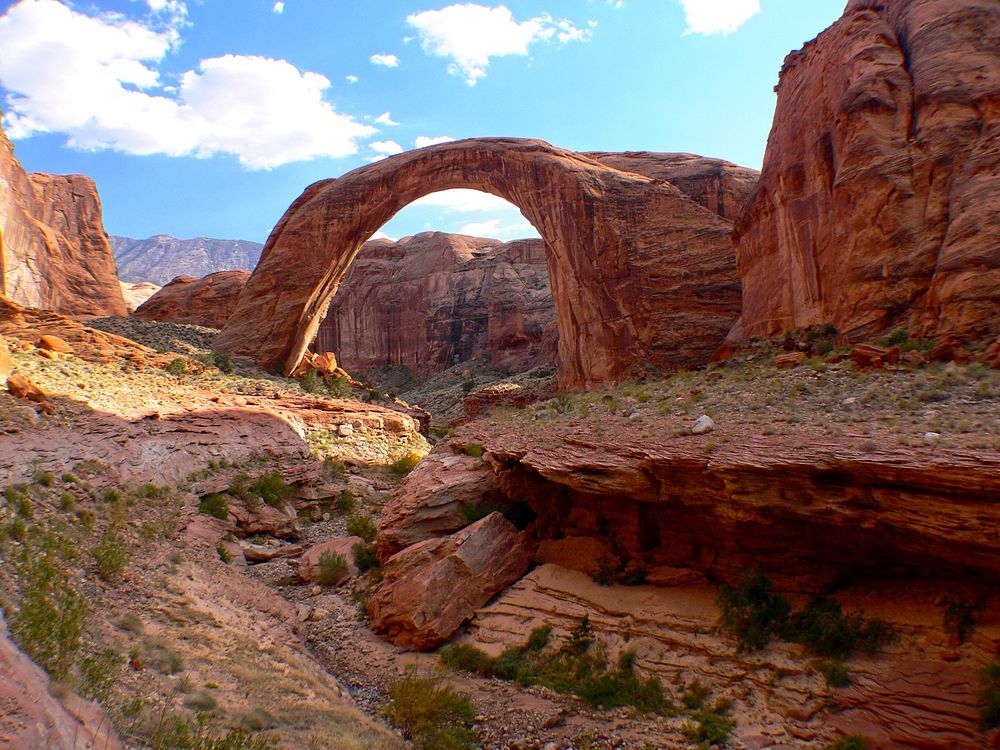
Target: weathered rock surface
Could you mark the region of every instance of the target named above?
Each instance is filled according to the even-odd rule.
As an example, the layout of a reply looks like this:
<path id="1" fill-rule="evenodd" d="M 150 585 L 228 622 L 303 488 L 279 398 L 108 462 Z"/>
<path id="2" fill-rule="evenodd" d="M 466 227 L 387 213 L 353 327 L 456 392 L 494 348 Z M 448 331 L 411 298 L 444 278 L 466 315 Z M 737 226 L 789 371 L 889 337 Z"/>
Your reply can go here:
<path id="1" fill-rule="evenodd" d="M 128 282 L 148 282 L 163 286 L 179 275 L 199 278 L 221 271 L 252 270 L 258 262 L 263 247 L 260 243 L 243 240 L 222 240 L 201 237 L 189 240 L 182 240 L 162 234 L 144 239 L 138 239 L 116 236 L 110 238 L 111 246 L 121 280 Z"/>
<path id="2" fill-rule="evenodd" d="M 347 372 L 358 373 L 386 366 L 404 365 L 416 378 L 424 378 L 468 359 L 486 359 L 495 368 L 517 372 L 555 363 L 557 342 L 556 316 L 549 285 L 545 246 L 542 240 L 520 240 L 504 244 L 495 240 L 435 232 L 420 234 L 394 242 L 382 239 L 365 243 L 344 278 L 319 329 L 316 350 L 335 352 Z"/>
<path id="3" fill-rule="evenodd" d="M 129 313 L 133 312 L 161 288 L 160 286 L 149 282 L 140 282 L 136 283 L 126 282 L 120 282 L 127 309 Z"/>
<path id="4" fill-rule="evenodd" d="M 745 335 L 772 335 L 785 329 L 828 323 L 855 338 L 898 326 L 924 337 L 952 333 L 977 336 L 1000 331 L 1000 39 L 1000 5 L 991 0 L 851 1 L 840 21 L 788 57 L 781 72 L 775 116 L 759 186 L 736 225 L 738 262 L 744 290 L 742 319 Z"/>
<path id="5" fill-rule="evenodd" d="M 668 181 L 697 203 L 714 212 L 726 220 L 735 221 L 759 180 L 760 172 L 722 160 L 686 153 L 652 152 L 585 152 L 585 155 L 621 171 L 638 173 L 651 178 Z"/>
<path id="6" fill-rule="evenodd" d="M 522 576 L 528 569 L 531 558 L 531 544 L 500 513 L 494 513 L 450 536 L 427 540 L 411 546 L 387 560 L 383 567 L 383 582 L 367 602 L 373 630 L 399 645 L 415 650 L 428 650 L 447 640 L 480 607 L 502 589 Z"/>
<path id="7" fill-rule="evenodd" d="M 49 693 L 49 681 L 44 672 L 9 640 L 6 623 L 0 615 L 0 736 L 0 744 L 8 748 L 44 748 L 48 750 L 78 750 L 82 748 L 100 748 L 110 750 L 120 750 L 122 746 L 105 713 L 97 706 L 69 693 L 62 703 Z"/>
<path id="8" fill-rule="evenodd" d="M 302 556 L 299 562 L 298 571 L 299 579 L 304 582 L 314 582 L 318 580 L 320 569 L 320 559 L 327 554 L 336 554 L 344 558 L 347 565 L 342 577 L 334 583 L 338 584 L 359 573 L 353 551 L 355 545 L 364 543 L 360 537 L 354 536 L 346 536 L 328 540 L 309 548 Z"/>
<path id="9" fill-rule="evenodd" d="M 217 329 L 222 328 L 235 308 L 239 296 L 250 274 L 249 270 L 218 271 L 199 279 L 189 276 L 178 276 L 168 283 L 135 310 L 134 315 L 142 319 L 196 325 Z"/>
<path id="10" fill-rule="evenodd" d="M 588 157 L 533 140 L 493 138 L 458 141 L 404 153 L 312 185 L 292 205 L 272 233 L 255 270 L 216 346 L 224 350 L 251 357 L 267 369 L 284 360 L 286 372 L 294 371 L 316 333 L 321 318 L 362 244 L 400 209 L 425 194 L 449 188 L 476 188 L 502 196 L 517 205 L 545 239 L 559 334 L 560 386 L 582 388 L 656 367 L 668 369 L 707 361 L 738 318 L 739 292 L 728 223 L 668 183 L 608 167 Z"/>
<path id="11" fill-rule="evenodd" d="M 27 174 L 14 156 L 11 142 L 0 128 L 0 293 L 17 303 L 77 316 L 125 315 L 126 309 L 107 236 L 103 227 L 100 201 L 93 181 L 81 175 Z"/>

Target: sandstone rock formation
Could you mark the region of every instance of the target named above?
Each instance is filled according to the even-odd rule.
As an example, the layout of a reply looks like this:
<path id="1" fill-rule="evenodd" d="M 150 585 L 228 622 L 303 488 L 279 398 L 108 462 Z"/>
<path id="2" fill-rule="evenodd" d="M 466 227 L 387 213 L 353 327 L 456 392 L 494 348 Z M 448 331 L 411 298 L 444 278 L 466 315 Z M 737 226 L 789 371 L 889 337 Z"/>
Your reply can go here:
<path id="1" fill-rule="evenodd" d="M 200 279 L 188 276 L 179 276 L 168 283 L 135 310 L 134 316 L 147 320 L 189 324 L 218 329 L 222 328 L 235 308 L 239 295 L 251 273 L 244 270 L 215 272 Z"/>
<path id="2" fill-rule="evenodd" d="M 267 369 L 283 361 L 286 373 L 294 371 L 317 330 L 322 315 L 363 242 L 405 205 L 428 193 L 450 188 L 483 189 L 517 204 L 545 239 L 559 334 L 560 385 L 579 388 L 656 368 L 668 369 L 707 361 L 737 318 L 740 297 L 727 221 L 691 200 L 671 184 L 607 167 L 591 158 L 532 140 L 494 138 L 452 142 L 404 153 L 356 170 L 340 178 L 314 183 L 293 203 L 270 236 L 259 263 L 216 346 L 252 358 Z"/>
<path id="3" fill-rule="evenodd" d="M 149 282 L 140 282 L 136 283 L 126 282 L 120 282 L 127 309 L 129 313 L 133 312 L 161 288 L 160 286 Z"/>
<path id="4" fill-rule="evenodd" d="M 502 589 L 519 578 L 527 571 L 531 558 L 531 546 L 512 524 L 499 513 L 493 513 L 451 536 L 428 540 L 411 546 L 387 560 L 383 567 L 383 582 L 369 600 L 368 609 L 373 629 L 395 643 L 417 651 L 431 649 L 448 639 L 479 608 Z"/>
<path id="5" fill-rule="evenodd" d="M 785 60 L 780 76 L 777 105 L 759 186 L 735 227 L 739 268 L 744 287 L 742 322 L 746 335 L 770 335 L 789 328 L 831 323 L 854 339 L 899 326 L 923 337 L 951 333 L 972 337 L 1000 331 L 1000 51 L 1000 5 L 990 0 L 852 0 L 839 21 Z"/>
<path id="6" fill-rule="evenodd" d="M 162 286 L 178 276 L 203 277 L 220 271 L 253 270 L 259 260 L 263 244 L 245 240 L 225 240 L 200 237 L 189 240 L 182 240 L 162 234 L 145 239 L 138 239 L 116 236 L 109 238 L 120 278 L 127 282 L 149 282 Z"/>
<path id="7" fill-rule="evenodd" d="M 544 241 L 522 240 L 504 244 L 499 241 L 437 232 L 420 234 L 395 242 L 380 239 L 366 242 L 344 278 L 319 329 L 316 350 L 335 352 L 346 371 L 359 374 L 382 366 L 403 365 L 417 378 L 423 378 L 463 361 L 484 357 L 495 368 L 519 372 L 556 362 L 555 311 L 549 284 Z"/>
<path id="8" fill-rule="evenodd" d="M 355 545 L 364 543 L 360 537 L 354 536 L 332 538 L 311 547 L 304 553 L 299 561 L 298 572 L 299 579 L 304 582 L 314 582 L 319 579 L 320 571 L 320 561 L 323 556 L 329 554 L 341 555 L 346 563 L 346 567 L 341 577 L 334 583 L 339 584 L 351 577 L 357 575 L 359 571 L 355 562 L 353 550 Z"/>
<path id="9" fill-rule="evenodd" d="M 80 175 L 27 174 L 14 156 L 11 142 L 0 128 L 0 293 L 17 303 L 77 316 L 125 315 L 126 310 L 107 236 L 103 227 L 100 201 L 93 181 Z"/>

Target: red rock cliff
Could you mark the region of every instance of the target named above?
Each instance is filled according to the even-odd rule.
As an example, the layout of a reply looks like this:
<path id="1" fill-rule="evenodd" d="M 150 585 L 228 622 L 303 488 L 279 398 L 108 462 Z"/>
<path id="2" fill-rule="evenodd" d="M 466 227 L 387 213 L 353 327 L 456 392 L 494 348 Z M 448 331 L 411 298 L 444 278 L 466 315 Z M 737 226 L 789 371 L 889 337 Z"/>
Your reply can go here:
<path id="1" fill-rule="evenodd" d="M 93 181 L 81 175 L 27 174 L 13 155 L 12 144 L 0 129 L 0 288 L 0 292 L 20 304 L 80 316 L 123 315 L 127 313 L 108 239 L 103 227 L 100 201 Z"/>
<path id="2" fill-rule="evenodd" d="M 786 59 L 777 89 L 778 101 L 759 186 L 736 225 L 738 265 L 744 287 L 743 328 L 750 335 L 771 335 L 787 328 L 832 322 L 845 333 L 858 336 L 901 326 L 923 336 L 951 332 L 970 336 L 1000 331 L 1000 6 L 995 0 L 852 0 L 838 22 Z"/>
<path id="3" fill-rule="evenodd" d="M 377 240 L 366 243 L 345 277 L 320 328 L 316 348 L 336 352 L 339 364 L 352 373 L 385 366 L 406 365 L 415 376 L 425 377 L 450 367 L 454 362 L 486 357 L 493 367 L 521 371 L 556 362 L 555 310 L 549 283 L 544 242 L 539 239 L 520 240 L 504 244 L 496 240 L 435 232 L 419 234 L 396 242 Z"/>
<path id="4" fill-rule="evenodd" d="M 212 273 L 200 279 L 189 276 L 178 276 L 164 286 L 136 309 L 134 316 L 148 320 L 189 324 L 219 329 L 224 325 L 235 307 L 238 297 L 250 275 L 250 271 L 236 270 Z"/>

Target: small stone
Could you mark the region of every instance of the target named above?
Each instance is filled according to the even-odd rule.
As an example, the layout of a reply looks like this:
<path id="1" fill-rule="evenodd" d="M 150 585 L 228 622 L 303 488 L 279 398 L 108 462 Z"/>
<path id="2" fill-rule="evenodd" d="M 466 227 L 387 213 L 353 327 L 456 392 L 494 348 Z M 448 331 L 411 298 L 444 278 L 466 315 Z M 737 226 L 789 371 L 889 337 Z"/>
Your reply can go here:
<path id="1" fill-rule="evenodd" d="M 941 438 L 940 433 L 934 432 L 924 432 L 923 438 L 926 443 L 932 443 L 936 442 Z"/>
<path id="2" fill-rule="evenodd" d="M 321 586 L 318 585 L 311 587 L 310 592 L 313 596 L 317 596 L 321 594 L 323 590 Z"/>
<path id="3" fill-rule="evenodd" d="M 853 397 L 849 397 L 842 400 L 841 403 L 842 406 L 851 406 L 857 402 L 857 398 Z"/>
<path id="4" fill-rule="evenodd" d="M 354 433 L 354 429 L 353 424 L 349 423 L 338 425 L 337 430 L 338 436 L 343 437 L 351 437 Z"/>
<path id="5" fill-rule="evenodd" d="M 691 430 L 693 434 L 698 435 L 709 433 L 715 429 L 715 422 L 707 415 L 702 415 L 697 420 L 692 427 Z"/>
<path id="6" fill-rule="evenodd" d="M 33 408 L 26 406 L 23 406 L 14 408 L 14 413 L 21 418 L 25 420 L 32 425 L 37 424 L 40 420 L 38 413 Z"/>

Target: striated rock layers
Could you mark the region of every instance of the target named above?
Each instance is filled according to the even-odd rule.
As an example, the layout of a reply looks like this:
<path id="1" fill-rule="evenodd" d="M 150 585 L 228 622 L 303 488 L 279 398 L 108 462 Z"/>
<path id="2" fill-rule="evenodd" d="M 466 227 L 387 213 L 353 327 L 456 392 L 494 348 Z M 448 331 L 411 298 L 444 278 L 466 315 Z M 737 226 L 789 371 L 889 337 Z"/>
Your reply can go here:
<path id="1" fill-rule="evenodd" d="M 789 328 L 829 323 L 855 338 L 898 326 L 924 337 L 949 333 L 971 336 L 1000 332 L 1000 5 L 994 0 L 851 0 L 842 18 L 801 50 L 788 55 L 781 72 L 775 116 L 759 186 L 735 226 L 739 268 L 744 287 L 743 330 L 748 335 L 770 335 Z"/>
<path id="2" fill-rule="evenodd" d="M 162 234 L 143 239 L 112 236 L 110 241 L 121 280 L 129 282 L 150 282 L 162 286 L 178 276 L 202 277 L 219 271 L 240 270 L 251 271 L 259 260 L 263 245 L 253 241 L 214 239 L 201 237 L 188 240 L 183 240 Z"/>
<path id="3" fill-rule="evenodd" d="M 179 276 L 164 286 L 136 309 L 134 316 L 148 320 L 190 324 L 218 329 L 223 327 L 236 306 L 239 295 L 250 275 L 248 270 L 215 272 L 200 279 L 188 276 Z"/>
<path id="4" fill-rule="evenodd" d="M 286 373 L 294 371 L 316 334 L 321 318 L 363 243 L 399 210 L 423 195 L 450 188 L 473 188 L 496 194 L 517 205 L 545 239 L 559 335 L 559 385 L 581 388 L 658 368 L 669 369 L 707 361 L 738 317 L 740 291 L 728 222 L 668 183 L 609 167 L 591 158 L 535 140 L 488 138 L 452 142 L 404 153 L 312 185 L 293 203 L 272 233 L 233 315 L 217 341 L 218 348 L 253 358 L 266 369 L 284 361 Z"/>
<path id="5" fill-rule="evenodd" d="M 517 372 L 555 363 L 557 342 L 556 316 L 549 284 L 544 241 L 537 239 L 520 240 L 504 244 L 497 240 L 434 232 L 420 234 L 395 242 L 380 239 L 367 242 L 349 269 L 318 332 L 317 350 L 335 352 L 342 367 L 350 372 L 362 372 L 384 366 L 405 365 L 415 377 L 427 377 L 463 360 L 487 359 L 494 368 Z"/>
<path id="6" fill-rule="evenodd" d="M 108 239 L 103 227 L 100 199 L 93 181 L 81 175 L 27 174 L 14 156 L 11 142 L 0 128 L 0 293 L 20 304 L 76 316 L 127 315 Z"/>

